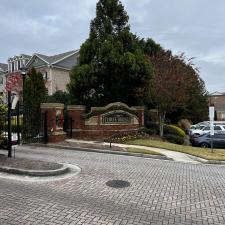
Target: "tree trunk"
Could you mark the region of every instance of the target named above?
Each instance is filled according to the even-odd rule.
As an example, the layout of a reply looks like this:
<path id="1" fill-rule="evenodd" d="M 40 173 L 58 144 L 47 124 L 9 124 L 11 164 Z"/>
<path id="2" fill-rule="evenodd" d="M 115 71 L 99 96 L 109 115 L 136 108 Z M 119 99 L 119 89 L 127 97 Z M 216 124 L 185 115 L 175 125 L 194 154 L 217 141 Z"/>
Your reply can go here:
<path id="1" fill-rule="evenodd" d="M 159 123 L 160 133 L 160 137 L 163 137 L 164 133 L 163 130 L 165 118 L 166 112 L 164 111 L 160 111 L 159 114 Z"/>

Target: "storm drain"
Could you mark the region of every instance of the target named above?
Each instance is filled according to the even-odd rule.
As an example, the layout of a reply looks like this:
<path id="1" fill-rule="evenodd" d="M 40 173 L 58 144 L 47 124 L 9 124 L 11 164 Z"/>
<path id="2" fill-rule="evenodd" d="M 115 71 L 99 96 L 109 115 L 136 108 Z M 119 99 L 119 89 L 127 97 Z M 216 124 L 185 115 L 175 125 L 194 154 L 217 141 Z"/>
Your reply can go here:
<path id="1" fill-rule="evenodd" d="M 106 185 L 110 187 L 117 188 L 124 188 L 130 186 L 130 183 L 126 181 L 122 180 L 111 180 L 107 182 L 106 181 Z"/>

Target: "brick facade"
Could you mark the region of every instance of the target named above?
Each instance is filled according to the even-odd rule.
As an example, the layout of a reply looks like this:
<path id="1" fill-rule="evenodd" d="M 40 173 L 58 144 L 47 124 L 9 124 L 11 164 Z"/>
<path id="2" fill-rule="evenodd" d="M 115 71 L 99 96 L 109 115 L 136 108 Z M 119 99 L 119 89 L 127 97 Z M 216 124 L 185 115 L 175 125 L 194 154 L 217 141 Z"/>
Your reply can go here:
<path id="1" fill-rule="evenodd" d="M 220 95 L 215 94 L 213 95 L 209 95 L 208 100 L 209 98 L 209 105 L 213 105 L 215 108 L 215 109 L 217 116 L 217 121 L 225 121 L 225 94 L 220 94 Z"/>

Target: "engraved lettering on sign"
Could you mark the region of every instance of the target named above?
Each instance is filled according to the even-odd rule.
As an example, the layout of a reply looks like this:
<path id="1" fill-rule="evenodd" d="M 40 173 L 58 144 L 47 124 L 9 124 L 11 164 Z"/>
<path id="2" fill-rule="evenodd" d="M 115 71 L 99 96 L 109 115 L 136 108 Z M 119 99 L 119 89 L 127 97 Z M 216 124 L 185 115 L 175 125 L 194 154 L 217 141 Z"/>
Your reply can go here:
<path id="1" fill-rule="evenodd" d="M 102 123 L 105 124 L 129 124 L 131 123 L 131 119 L 130 116 L 122 114 L 114 114 L 110 115 L 104 116 L 102 118 Z"/>

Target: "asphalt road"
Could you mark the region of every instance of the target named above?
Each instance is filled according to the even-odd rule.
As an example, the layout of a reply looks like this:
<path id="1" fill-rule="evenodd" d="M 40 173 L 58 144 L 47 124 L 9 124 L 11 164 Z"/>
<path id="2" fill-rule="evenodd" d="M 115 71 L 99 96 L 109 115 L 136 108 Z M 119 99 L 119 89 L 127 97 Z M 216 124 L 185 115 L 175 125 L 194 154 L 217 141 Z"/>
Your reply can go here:
<path id="1" fill-rule="evenodd" d="M 24 225 L 50 225 L 57 224 L 70 225 L 74 224 L 97 225 L 108 225 L 175 224 L 225 224 L 225 166 L 219 166 L 181 163 L 170 161 L 150 159 L 135 157 L 56 149 L 36 148 L 30 149 L 27 147 L 17 152 L 17 156 L 63 163 L 67 163 L 78 165 L 82 170 L 78 176 L 71 177 L 59 180 L 50 180 L 46 182 L 17 180 L 2 178 L 0 177 L 0 225 L 15 225 L 19 224 Z M 129 181 L 130 186 L 123 188 L 113 188 L 106 185 L 107 180 L 118 180 Z"/>

